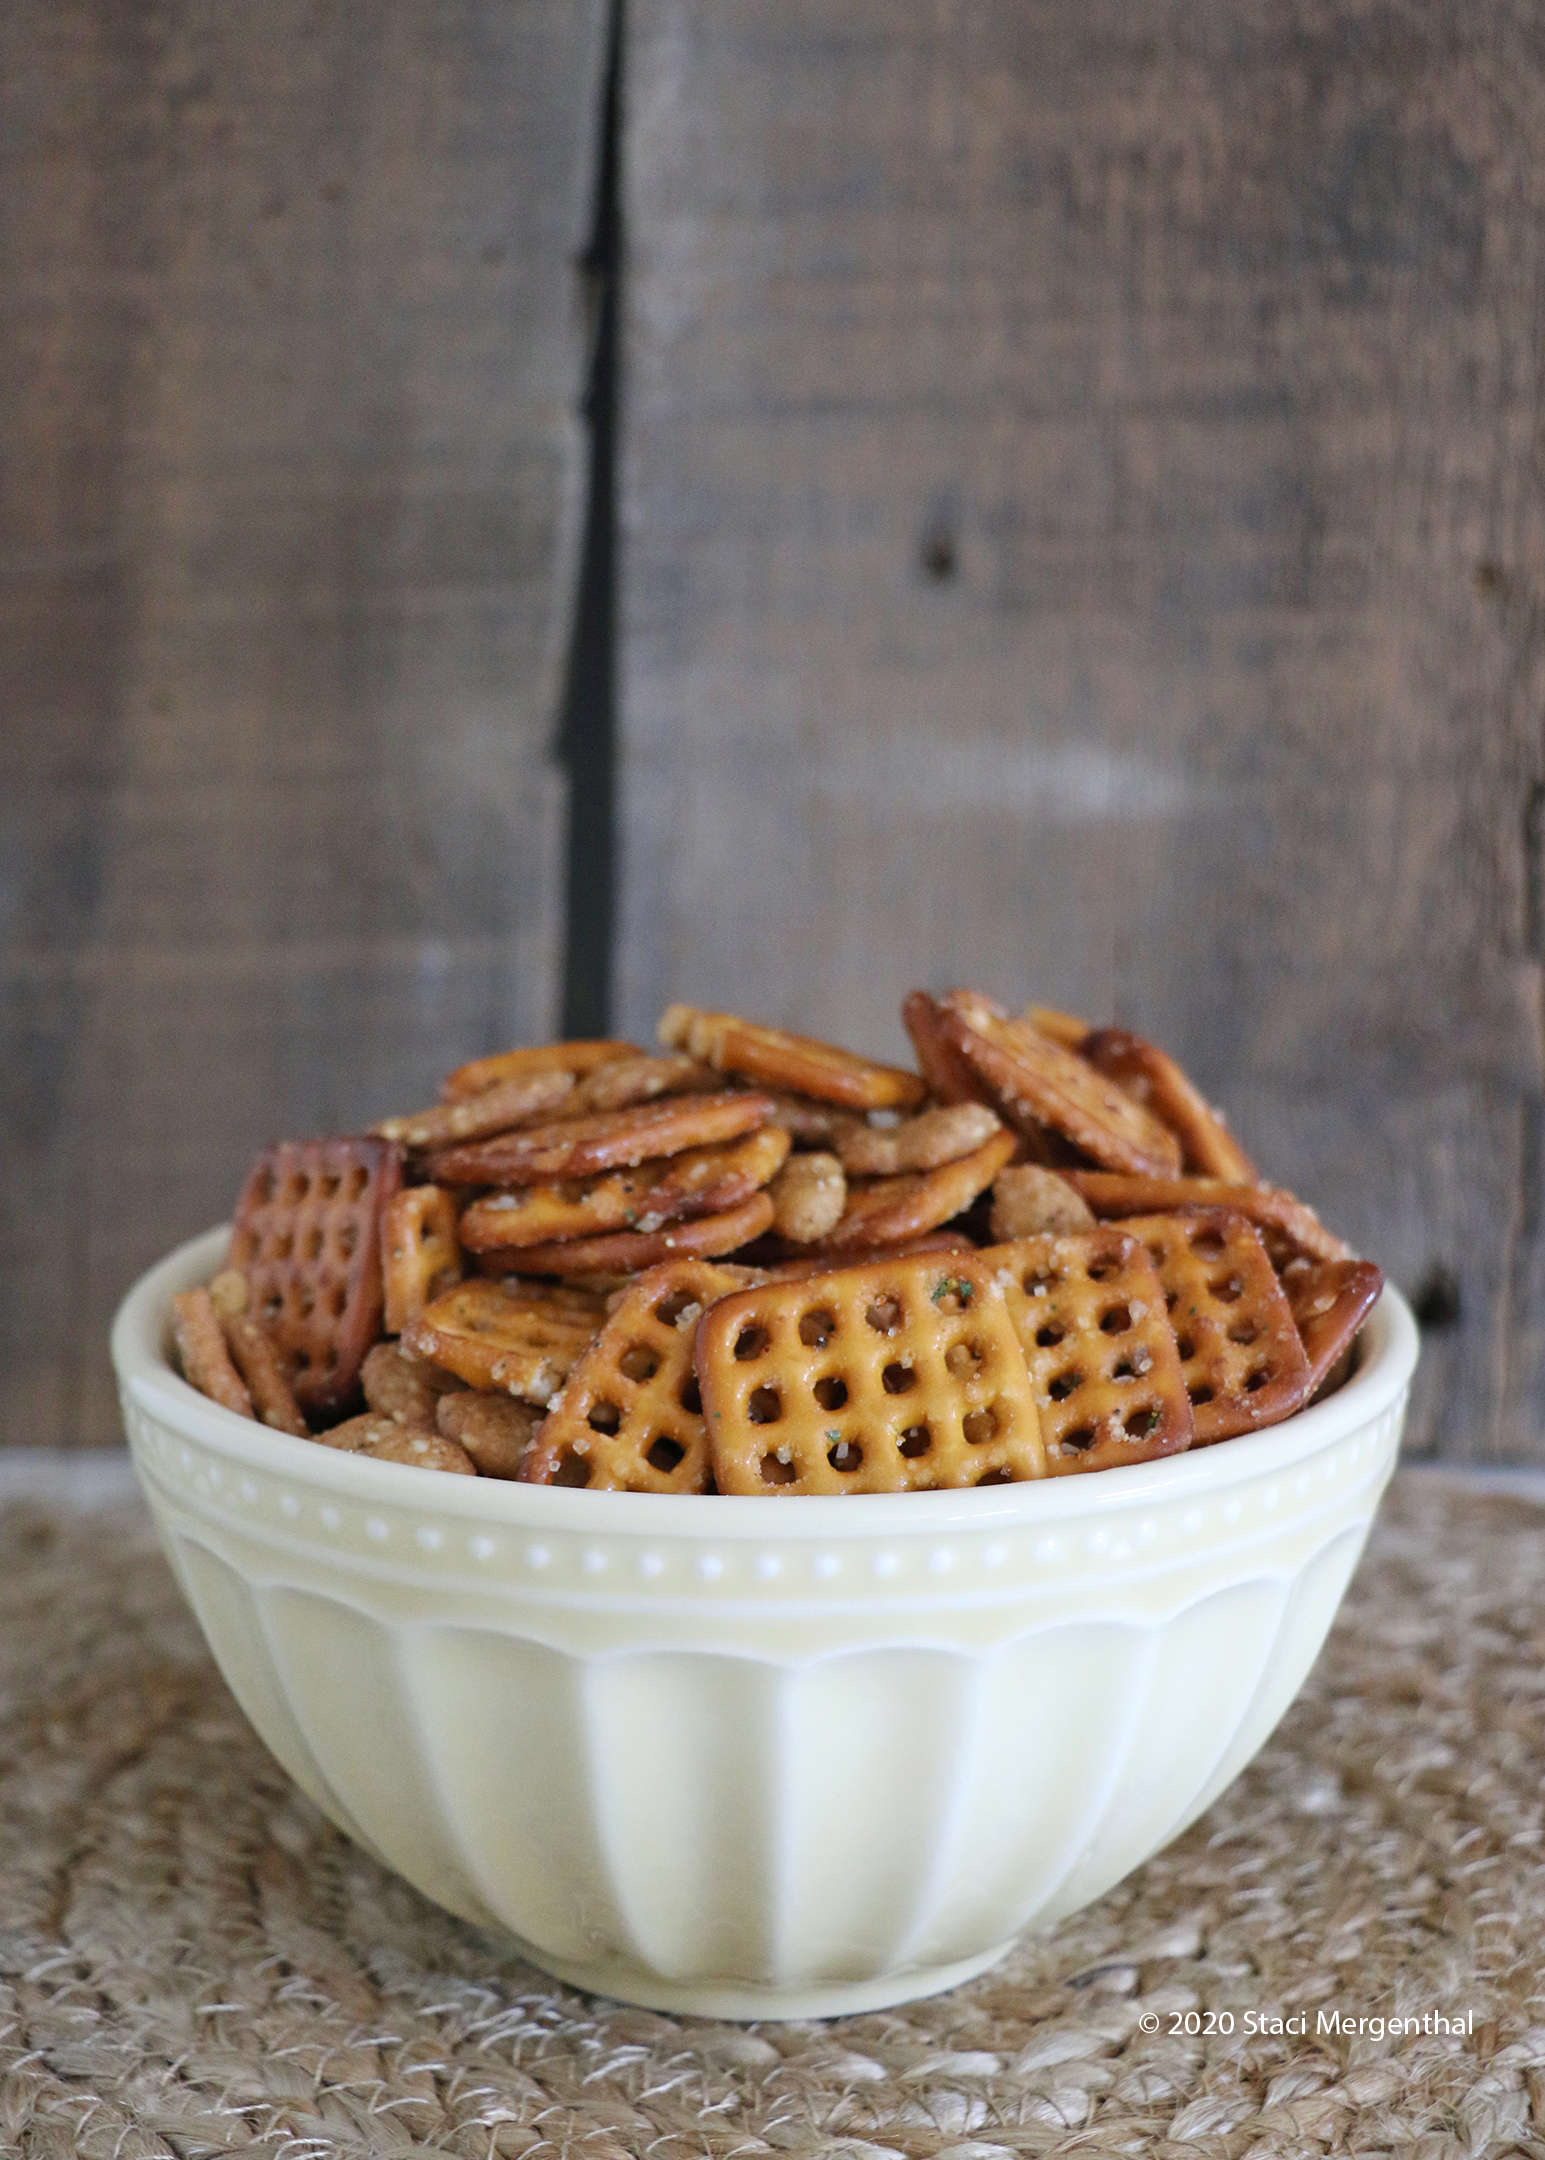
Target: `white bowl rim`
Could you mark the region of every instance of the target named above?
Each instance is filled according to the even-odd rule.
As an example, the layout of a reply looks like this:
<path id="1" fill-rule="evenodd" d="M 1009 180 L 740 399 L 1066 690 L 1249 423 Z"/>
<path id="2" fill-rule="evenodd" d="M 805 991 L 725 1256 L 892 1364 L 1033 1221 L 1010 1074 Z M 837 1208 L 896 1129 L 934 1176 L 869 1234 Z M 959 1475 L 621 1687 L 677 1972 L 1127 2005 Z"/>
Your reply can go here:
<path id="1" fill-rule="evenodd" d="M 113 1322 L 110 1349 L 123 1391 L 145 1413 L 238 1466 L 290 1478 L 364 1504 L 402 1505 L 507 1527 L 683 1540 L 766 1537 L 814 1539 L 937 1533 L 949 1529 L 1006 1530 L 1105 1514 L 1128 1506 L 1212 1495 L 1256 1476 L 1278 1474 L 1373 1422 L 1401 1401 L 1415 1368 L 1419 1344 L 1417 1325 L 1403 1296 L 1388 1283 L 1365 1326 L 1360 1367 L 1337 1393 L 1275 1426 L 1203 1449 L 1101 1472 L 962 1491 L 903 1494 L 816 1496 L 667 1495 L 602 1492 L 441 1475 L 432 1485 L 421 1468 L 382 1462 L 280 1433 L 214 1404 L 178 1375 L 167 1357 L 169 1299 L 174 1292 L 209 1279 L 223 1261 L 230 1227 L 220 1226 L 184 1243 L 145 1273 L 127 1293 Z"/>

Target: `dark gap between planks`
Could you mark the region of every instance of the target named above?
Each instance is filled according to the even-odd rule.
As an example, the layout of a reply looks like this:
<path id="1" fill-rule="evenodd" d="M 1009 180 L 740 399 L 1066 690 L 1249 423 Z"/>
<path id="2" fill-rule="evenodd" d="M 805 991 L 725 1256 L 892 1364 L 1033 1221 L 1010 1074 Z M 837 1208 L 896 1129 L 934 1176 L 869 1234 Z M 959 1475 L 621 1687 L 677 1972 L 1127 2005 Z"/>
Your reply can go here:
<path id="1" fill-rule="evenodd" d="M 569 777 L 561 1031 L 568 1037 L 605 1036 L 610 1027 L 616 882 L 616 464 L 621 256 L 620 141 L 621 0 L 612 0 L 593 230 L 578 267 L 589 283 L 597 327 L 583 409 L 590 436 L 588 491 L 576 612 L 557 739 L 557 755 Z"/>

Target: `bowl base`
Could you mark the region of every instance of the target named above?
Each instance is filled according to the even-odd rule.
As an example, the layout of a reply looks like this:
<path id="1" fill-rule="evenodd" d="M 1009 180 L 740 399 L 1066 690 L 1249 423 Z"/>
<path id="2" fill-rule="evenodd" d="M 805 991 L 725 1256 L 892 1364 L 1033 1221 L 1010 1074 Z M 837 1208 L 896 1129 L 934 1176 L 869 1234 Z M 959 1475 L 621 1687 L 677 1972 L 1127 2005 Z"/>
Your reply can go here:
<path id="1" fill-rule="evenodd" d="M 873 1979 L 762 1985 L 731 1979 L 679 1982 L 630 1964 L 605 1962 L 577 1966 L 548 1958 L 522 1944 L 523 1953 L 537 1966 L 574 1989 L 653 2010 L 734 2021 L 785 2020 L 833 2017 L 879 2010 L 947 1991 L 987 1971 L 1007 1955 L 1017 1938 L 1011 1938 L 982 1953 L 948 1965 L 911 1968 Z"/>

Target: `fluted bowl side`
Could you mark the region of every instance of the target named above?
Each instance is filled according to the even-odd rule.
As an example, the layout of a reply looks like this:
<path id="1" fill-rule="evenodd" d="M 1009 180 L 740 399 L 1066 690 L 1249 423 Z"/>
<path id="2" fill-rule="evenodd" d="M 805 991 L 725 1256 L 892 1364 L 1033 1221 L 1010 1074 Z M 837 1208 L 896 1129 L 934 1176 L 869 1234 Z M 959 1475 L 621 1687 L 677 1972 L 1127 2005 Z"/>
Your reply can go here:
<path id="1" fill-rule="evenodd" d="M 907 2000 L 983 1969 L 1024 1929 L 1094 1899 L 1202 1812 L 1270 1734 L 1318 1654 L 1393 1466 L 1417 1344 L 1409 1309 L 1388 1289 L 1369 1321 L 1359 1370 L 1338 1394 L 1280 1426 L 1203 1452 L 1089 1476 L 958 1493 L 784 1499 L 587 1493 L 436 1475 L 294 1440 L 223 1411 L 180 1380 L 169 1360 L 168 1299 L 219 1266 L 226 1234 L 218 1230 L 177 1250 L 130 1291 L 112 1333 L 129 1443 L 166 1552 L 233 1693 L 272 1752 L 339 1826 L 442 1905 L 515 1935 L 534 1961 L 573 1983 L 649 2005 L 731 2016 L 820 2015 Z"/>

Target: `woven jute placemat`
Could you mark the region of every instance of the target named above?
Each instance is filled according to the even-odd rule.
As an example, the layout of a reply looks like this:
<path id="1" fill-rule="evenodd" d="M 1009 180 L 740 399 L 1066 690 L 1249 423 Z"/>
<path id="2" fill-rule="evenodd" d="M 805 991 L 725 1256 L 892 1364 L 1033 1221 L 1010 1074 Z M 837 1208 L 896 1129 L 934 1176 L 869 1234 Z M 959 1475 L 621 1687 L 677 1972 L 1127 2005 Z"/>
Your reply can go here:
<path id="1" fill-rule="evenodd" d="M 442 1914 L 335 1833 L 264 1753 L 214 1672 L 136 1506 L 79 1512 L 29 1501 L 0 1513 L 0 2151 L 53 2156 L 450 2153 L 681 2160 L 759 2153 L 990 2160 L 1000 2155 L 1127 2152 L 1215 2155 L 1545 2153 L 1545 1879 L 1540 1870 L 1545 1763 L 1545 1512 L 1424 1475 L 1397 1482 L 1333 1637 L 1305 1692 L 1270 1745 L 1203 1822 L 1101 1902 L 950 1996 L 852 2019 L 745 2027 L 655 2015 L 576 1995 L 532 1970 L 499 1942 Z"/>

